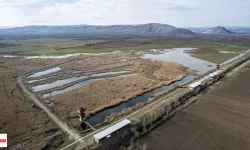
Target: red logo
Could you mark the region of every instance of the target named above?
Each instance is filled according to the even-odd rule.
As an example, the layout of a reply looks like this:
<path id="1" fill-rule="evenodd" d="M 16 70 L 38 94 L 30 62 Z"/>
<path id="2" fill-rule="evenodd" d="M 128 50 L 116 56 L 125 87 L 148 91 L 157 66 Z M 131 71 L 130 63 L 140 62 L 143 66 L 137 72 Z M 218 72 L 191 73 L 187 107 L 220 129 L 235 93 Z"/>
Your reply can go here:
<path id="1" fill-rule="evenodd" d="M 0 143 L 6 143 L 7 139 L 0 139 Z"/>
<path id="2" fill-rule="evenodd" d="M 0 147 L 7 147 L 7 134 L 0 134 Z"/>

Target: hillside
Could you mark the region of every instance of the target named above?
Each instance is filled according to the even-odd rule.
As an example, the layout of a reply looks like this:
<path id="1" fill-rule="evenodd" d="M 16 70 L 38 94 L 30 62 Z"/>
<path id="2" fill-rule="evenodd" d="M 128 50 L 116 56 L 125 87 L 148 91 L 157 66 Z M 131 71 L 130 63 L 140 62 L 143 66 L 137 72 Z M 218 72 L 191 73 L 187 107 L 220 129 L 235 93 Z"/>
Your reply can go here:
<path id="1" fill-rule="evenodd" d="M 179 36 L 192 35 L 196 34 L 189 30 L 181 28 L 177 28 L 169 25 L 164 24 L 150 23 L 151 24 L 131 25 L 117 25 L 105 26 L 83 25 L 60 26 L 29 26 L 21 27 L 10 29 L 0 29 L 0 35 L 9 36 L 59 36 L 68 37 L 68 36 L 72 37 L 77 37 L 100 36 L 153 36 Z"/>
<path id="2" fill-rule="evenodd" d="M 250 27 L 242 27 L 238 26 L 240 27 L 234 26 L 236 27 L 232 26 L 229 26 L 225 27 L 226 29 L 238 34 L 250 34 Z M 210 27 L 189 27 L 191 28 L 186 28 L 189 30 L 195 33 L 200 34 L 212 28 Z"/>
<path id="3" fill-rule="evenodd" d="M 210 29 L 202 33 L 205 34 L 225 34 L 223 35 L 228 34 L 232 34 L 233 32 L 223 27 L 219 26 L 216 27 L 211 29 Z"/>
<path id="4" fill-rule="evenodd" d="M 229 29 L 231 31 L 239 33 L 250 34 L 250 27 L 227 27 L 227 29 Z"/>

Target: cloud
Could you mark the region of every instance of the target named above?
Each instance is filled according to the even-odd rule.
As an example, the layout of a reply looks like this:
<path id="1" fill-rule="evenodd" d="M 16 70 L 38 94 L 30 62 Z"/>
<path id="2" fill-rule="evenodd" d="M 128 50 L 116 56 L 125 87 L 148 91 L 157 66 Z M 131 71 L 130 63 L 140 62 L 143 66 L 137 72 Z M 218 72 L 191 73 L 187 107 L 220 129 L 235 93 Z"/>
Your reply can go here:
<path id="1" fill-rule="evenodd" d="M 171 6 L 165 9 L 168 10 L 181 11 L 189 11 L 198 10 L 201 8 L 197 7 L 189 7 L 181 6 L 175 5 L 177 6 Z"/>
<path id="2" fill-rule="evenodd" d="M 164 23 L 176 26 L 213 26 L 222 24 L 235 25 L 250 25 L 249 12 L 250 5 L 249 0 L 238 2 L 235 0 L 211 0 L 207 1 L 191 0 L 115 0 L 0 0 L 0 26 L 13 26 L 36 25 L 56 25 L 79 24 L 94 24 L 98 25 L 119 24 L 136 24 L 153 22 Z"/>
<path id="3" fill-rule="evenodd" d="M 44 1 L 46 0 L 0 0 L 0 7 L 6 6 L 10 7 L 21 6 L 25 6 L 39 3 Z"/>
<path id="4" fill-rule="evenodd" d="M 104 17 L 100 16 L 94 16 L 93 19 L 99 19 L 101 20 L 106 19 Z"/>

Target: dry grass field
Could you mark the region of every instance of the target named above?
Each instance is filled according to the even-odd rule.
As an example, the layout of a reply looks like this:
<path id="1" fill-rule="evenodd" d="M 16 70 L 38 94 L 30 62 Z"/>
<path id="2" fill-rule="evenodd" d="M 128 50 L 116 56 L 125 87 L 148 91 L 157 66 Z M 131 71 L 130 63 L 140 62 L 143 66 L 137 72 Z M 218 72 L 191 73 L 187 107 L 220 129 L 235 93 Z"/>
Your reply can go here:
<path id="1" fill-rule="evenodd" d="M 250 86 L 249 81 L 250 71 L 248 67 L 245 67 L 244 69 L 224 81 L 214 88 L 207 91 L 204 96 L 202 96 L 200 100 L 187 108 L 179 112 L 171 118 L 140 139 L 139 142 L 142 145 L 147 145 L 147 149 L 152 150 L 158 149 L 156 150 L 170 149 L 177 150 L 190 149 L 194 150 L 207 149 L 219 149 L 236 150 L 234 149 L 248 150 L 250 146 L 250 97 L 249 92 Z"/>
<path id="2" fill-rule="evenodd" d="M 54 78 L 35 83 L 39 84 L 49 83 L 61 79 L 72 77 L 73 71 L 82 71 L 77 75 L 88 75 L 113 71 L 128 71 L 137 75 L 133 76 L 92 82 L 91 83 L 72 91 L 46 99 L 41 99 L 41 101 L 53 101 L 53 107 L 48 106 L 58 115 L 63 118 L 70 116 L 76 112 L 79 106 L 86 107 L 88 113 L 94 112 L 119 103 L 126 101 L 130 98 L 149 90 L 162 85 L 166 85 L 173 81 L 178 80 L 190 72 L 186 68 L 175 63 L 145 60 L 139 58 L 136 54 L 137 51 L 158 48 L 162 49 L 166 48 L 181 47 L 198 47 L 199 51 L 194 52 L 193 56 L 213 62 L 221 62 L 235 55 L 236 54 L 222 54 L 218 55 L 220 50 L 229 50 L 237 53 L 242 51 L 244 48 L 228 44 L 228 40 L 223 44 L 210 41 L 203 41 L 195 39 L 166 39 L 162 40 L 154 39 L 138 39 L 110 40 L 58 39 L 32 39 L 28 40 L 6 40 L 0 41 L 0 55 L 60 55 L 76 53 L 96 53 L 113 52 L 120 49 L 122 52 L 105 55 L 83 55 L 69 58 L 57 59 L 38 59 L 6 58 L 0 57 L 0 114 L 0 133 L 8 133 L 8 144 L 10 148 L 26 148 L 32 149 L 35 147 L 44 148 L 54 135 L 50 132 L 60 133 L 61 132 L 58 128 L 47 116 L 44 112 L 33 104 L 30 100 L 25 97 L 17 83 L 17 77 L 33 71 L 48 67 L 57 64 L 69 62 L 61 65 L 62 71 L 56 73 L 30 79 L 40 79 L 48 77 Z M 248 116 L 248 102 L 239 101 L 242 95 L 247 99 L 247 93 L 242 93 L 248 89 L 247 75 L 240 77 L 246 81 L 239 80 L 236 85 L 222 96 L 220 96 L 226 86 L 215 92 L 221 92 L 216 96 L 212 96 L 209 100 L 206 98 L 196 105 L 205 104 L 199 107 L 195 105 L 189 108 L 189 112 L 185 111 L 181 112 L 186 116 L 191 114 L 195 120 L 201 120 L 206 118 L 203 124 L 191 129 L 190 133 L 195 132 L 198 127 L 202 128 L 204 124 L 204 133 L 215 132 L 216 137 L 221 135 L 223 138 L 227 139 L 225 143 L 241 142 L 243 150 L 245 145 L 249 145 L 245 141 L 249 140 L 247 127 L 248 119 L 243 120 L 237 120 L 238 115 L 234 118 L 226 113 L 234 109 L 233 113 L 241 113 L 240 117 Z M 177 133 L 179 137 L 188 139 L 191 138 L 197 139 L 190 134 Z M 206 127 L 207 122 L 212 122 L 210 126 L 219 126 L 222 130 L 217 132 L 217 129 Z M 217 141 L 221 139 L 208 136 L 207 138 Z M 223 117 L 220 117 L 222 109 L 216 107 L 223 107 Z M 216 148 L 216 142 L 208 141 Z M 222 101 L 226 101 L 227 106 L 224 108 Z M 227 132 L 231 136 L 225 136 L 223 132 Z M 182 123 L 187 124 L 194 121 L 193 120 Z M 196 114 L 196 111 L 200 111 L 204 113 Z M 168 140 L 173 140 L 173 137 L 169 136 Z M 239 108 L 234 108 L 235 102 Z M 182 129 L 184 133 L 189 131 Z M 202 135 L 197 134 L 198 139 Z M 68 84 L 61 88 L 72 85 Z M 220 125 L 217 120 L 225 126 Z M 26 83 L 27 87 L 32 87 Z M 236 95 L 238 91 L 241 95 Z M 211 103 L 211 99 L 216 102 Z M 237 125 L 242 123 L 242 127 Z M 239 135 L 235 135 L 238 130 Z M 150 141 L 147 146 L 151 146 Z M 223 118 L 228 120 L 224 122 Z M 159 144 L 153 146 L 162 146 Z M 176 127 L 175 123 L 172 128 Z M 222 99 L 226 96 L 230 97 Z M 40 93 L 35 93 L 39 96 Z M 243 129 L 246 132 L 242 133 Z M 174 128 L 171 132 L 176 130 Z M 174 149 L 175 144 L 172 145 Z M 218 104 L 213 106 L 214 103 Z"/>
<path id="3" fill-rule="evenodd" d="M 9 148 L 15 148 L 24 149 L 22 148 L 28 149 L 33 146 L 36 145 L 37 148 L 42 147 L 50 140 L 51 136 L 49 133 L 50 131 L 59 130 L 57 126 L 47 117 L 47 114 L 37 107 L 28 99 L 25 96 L 22 92 L 16 81 L 16 77 L 22 74 L 30 71 L 35 69 L 42 68 L 58 62 L 58 60 L 34 60 L 27 60 L 16 58 L 1 58 L 0 63 L 0 88 L 0 103 L 1 101 L 0 109 L 0 113 L 3 115 L 0 115 L 0 133 L 8 133 L 8 144 Z"/>
<path id="4" fill-rule="evenodd" d="M 1 58 L 0 63 L 1 68 L 0 73 L 1 86 L 0 91 L 1 100 L 0 113 L 2 114 L 0 120 L 0 129 L 1 133 L 8 133 L 8 143 L 10 148 L 21 148 L 25 147 L 29 148 L 36 147 L 44 148 L 56 134 L 61 132 L 59 128 L 48 118 L 46 113 L 30 101 L 23 93 L 17 82 L 17 77 L 31 72 L 57 64 L 61 64 L 62 71 L 50 75 L 46 75 L 36 78 L 31 78 L 30 80 L 52 76 L 54 78 L 45 82 L 52 82 L 59 79 L 59 74 L 62 79 L 65 78 L 75 70 L 82 70 L 86 74 L 100 73 L 112 71 L 128 71 L 137 75 L 129 77 L 125 77 L 92 82 L 76 90 L 49 98 L 55 104 L 53 107 L 47 106 L 60 116 L 68 117 L 81 106 L 85 107 L 88 112 L 92 112 L 97 111 L 109 106 L 119 103 L 157 86 L 170 82 L 178 77 L 184 76 L 187 72 L 186 68 L 180 65 L 173 63 L 153 62 L 149 60 L 144 60 L 140 59 L 131 52 L 126 53 L 117 53 L 108 55 L 86 56 L 75 57 L 60 59 L 35 59 L 13 58 Z M 163 74 L 165 70 L 169 70 L 169 73 Z M 128 61 L 120 61 L 124 59 Z"/>

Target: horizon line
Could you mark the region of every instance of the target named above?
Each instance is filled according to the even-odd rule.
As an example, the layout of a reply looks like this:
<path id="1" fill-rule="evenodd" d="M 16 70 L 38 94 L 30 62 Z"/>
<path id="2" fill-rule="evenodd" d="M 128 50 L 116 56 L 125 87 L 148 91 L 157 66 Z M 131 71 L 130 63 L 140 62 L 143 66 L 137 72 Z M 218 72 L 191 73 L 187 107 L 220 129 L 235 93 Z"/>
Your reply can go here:
<path id="1" fill-rule="evenodd" d="M 211 28 L 219 26 L 226 27 L 249 27 L 250 29 L 250 26 L 233 25 L 223 25 L 207 26 L 176 26 L 168 24 L 160 23 L 143 23 L 139 24 L 111 24 L 103 25 L 87 24 L 72 24 L 56 25 L 57 24 L 52 25 L 40 24 L 41 25 L 37 24 L 26 25 L 16 26 L 7 26 L 5 25 L 1 26 L 0 24 L 0 28 L 17 28 L 21 27 L 36 26 L 85 26 L 83 25 L 90 26 L 107 26 L 124 25 L 129 25 L 134 26 L 138 25 L 151 24 L 158 24 L 167 25 L 175 27 L 184 28 Z"/>

